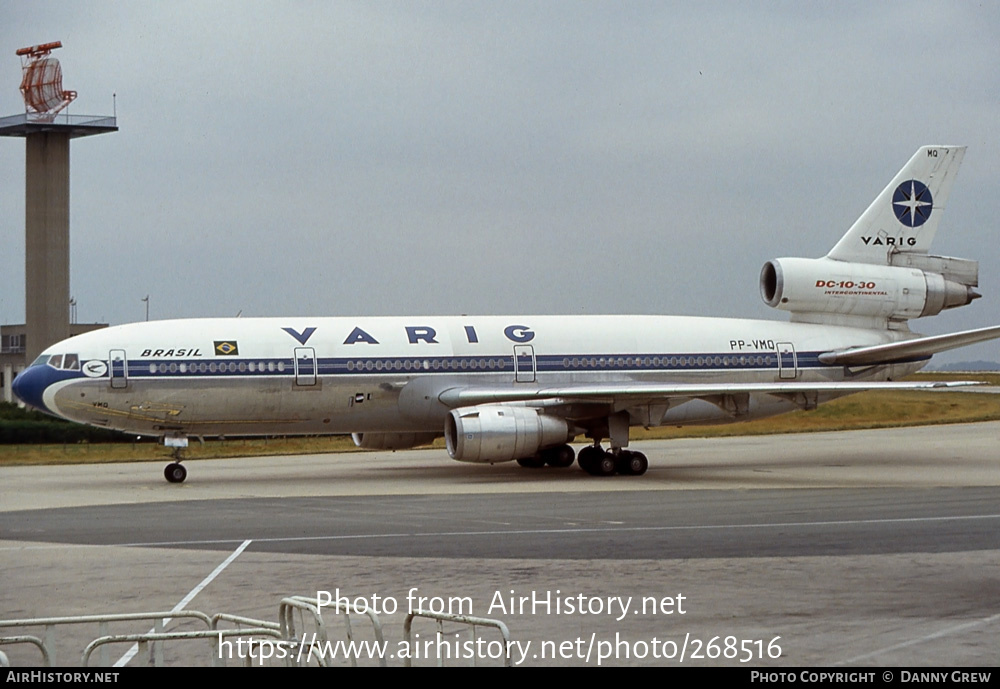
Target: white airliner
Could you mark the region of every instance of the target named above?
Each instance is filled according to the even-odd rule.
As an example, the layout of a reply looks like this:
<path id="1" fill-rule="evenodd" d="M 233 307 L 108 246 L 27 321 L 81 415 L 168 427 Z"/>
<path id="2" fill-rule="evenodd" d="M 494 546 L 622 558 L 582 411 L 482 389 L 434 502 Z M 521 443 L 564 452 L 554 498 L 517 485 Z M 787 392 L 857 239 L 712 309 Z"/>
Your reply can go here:
<path id="1" fill-rule="evenodd" d="M 444 434 L 449 455 L 458 461 L 488 463 L 516 460 L 525 467 L 572 465 L 575 452 L 567 443 L 582 435 L 594 441 L 577 456 L 578 464 L 591 475 L 644 474 L 649 463 L 642 453 L 628 450 L 630 427 L 735 422 L 807 408 L 843 395 L 874 388 L 917 389 L 936 385 L 890 382 L 924 367 L 932 354 L 1000 336 L 1000 326 L 930 337 L 912 334 L 906 321 L 968 304 L 977 297 L 978 262 L 927 253 L 966 148 L 953 146 L 921 147 L 825 258 L 778 258 L 763 265 L 759 289 L 766 304 L 791 312 L 791 322 L 666 316 L 316 317 L 175 320 L 122 325 L 80 335 L 51 346 L 13 382 L 15 394 L 29 406 L 81 423 L 158 437 L 178 451 L 164 472 L 168 481 L 181 482 L 187 477 L 179 453 L 190 437 L 352 433 L 362 448 L 398 449 L 418 446 Z"/>

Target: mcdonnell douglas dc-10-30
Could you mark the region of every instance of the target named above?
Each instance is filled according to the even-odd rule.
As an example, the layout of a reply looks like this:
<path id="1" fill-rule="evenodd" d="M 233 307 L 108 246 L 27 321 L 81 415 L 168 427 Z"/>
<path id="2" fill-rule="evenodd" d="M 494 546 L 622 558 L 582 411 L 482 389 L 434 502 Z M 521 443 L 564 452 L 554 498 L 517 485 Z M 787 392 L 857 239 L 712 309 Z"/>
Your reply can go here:
<path id="1" fill-rule="evenodd" d="M 575 461 L 590 475 L 642 475 L 649 465 L 644 454 L 628 449 L 630 427 L 722 423 L 748 420 L 815 406 L 843 395 L 876 388 L 917 389 L 941 384 L 893 382 L 923 367 L 933 354 L 1000 336 L 1000 326 L 927 337 L 911 333 L 907 321 L 965 305 L 978 297 L 978 261 L 931 255 L 929 249 L 966 148 L 954 146 L 922 146 L 824 258 L 777 258 L 764 264 L 758 284 L 767 305 L 790 312 L 790 322 L 667 316 L 320 317 L 196 319 L 128 324 L 82 334 L 49 347 L 13 382 L 15 394 L 29 406 L 80 423 L 158 437 L 178 451 L 164 472 L 168 482 L 182 482 L 186 476 L 179 452 L 192 437 L 351 434 L 362 449 L 401 449 L 425 444 L 443 435 L 450 457 L 463 462 L 492 463 L 515 460 L 524 467 L 568 467 Z M 593 440 L 577 454 L 568 443 L 581 436 Z"/>

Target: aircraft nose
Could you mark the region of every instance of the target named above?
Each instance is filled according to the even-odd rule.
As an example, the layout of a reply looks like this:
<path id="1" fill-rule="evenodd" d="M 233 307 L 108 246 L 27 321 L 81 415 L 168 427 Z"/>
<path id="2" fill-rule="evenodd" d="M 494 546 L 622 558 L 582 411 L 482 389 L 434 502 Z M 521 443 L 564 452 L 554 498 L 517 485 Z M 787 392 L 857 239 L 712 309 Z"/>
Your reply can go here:
<path id="1" fill-rule="evenodd" d="M 46 407 L 43 398 L 43 393 L 51 381 L 51 377 L 48 373 L 49 367 L 44 365 L 28 367 L 15 377 L 12 383 L 12 392 L 27 405 L 47 413 L 52 414 L 51 410 Z"/>

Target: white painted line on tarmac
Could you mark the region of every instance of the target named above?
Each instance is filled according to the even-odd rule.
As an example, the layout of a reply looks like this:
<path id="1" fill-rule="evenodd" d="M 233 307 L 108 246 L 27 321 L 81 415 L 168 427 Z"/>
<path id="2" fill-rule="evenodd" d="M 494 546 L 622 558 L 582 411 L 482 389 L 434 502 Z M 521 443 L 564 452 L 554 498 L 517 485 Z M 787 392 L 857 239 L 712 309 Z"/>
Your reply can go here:
<path id="1" fill-rule="evenodd" d="M 985 625 L 1000 620 L 1000 614 L 996 614 L 986 618 L 950 627 L 909 641 L 903 642 L 835 663 L 835 665 L 852 665 L 885 653 L 923 643 Z"/>
<path id="2" fill-rule="evenodd" d="M 181 611 L 205 588 L 217 577 L 251 544 L 253 540 L 246 540 L 195 587 L 170 611 L 174 614 Z M 135 643 L 119 660 L 114 663 L 112 667 L 123 667 L 138 653 L 138 643 Z M 162 621 L 165 628 L 172 618 L 167 618 Z M 151 628 L 150 633 L 155 632 Z"/>
<path id="3" fill-rule="evenodd" d="M 407 538 L 438 538 L 487 537 L 550 534 L 626 533 L 764 529 L 804 528 L 838 526 L 863 526 L 887 524 L 926 523 L 940 523 L 1000 519 L 1000 513 L 977 515 L 872 519 L 838 520 L 807 522 L 744 523 L 736 524 L 622 527 L 584 527 L 459 531 L 364 533 L 355 534 L 256 538 L 251 540 L 258 543 L 281 543 L 323 541 L 340 541 Z M 104 544 L 99 547 L 161 547 L 192 546 L 235 543 L 237 539 L 207 539 L 203 540 L 146 542 Z"/>
<path id="4" fill-rule="evenodd" d="M 259 543 L 281 543 L 319 541 L 341 541 L 402 538 L 438 538 L 485 537 L 548 534 L 629 533 L 652 532 L 805 528 L 839 526 L 865 526 L 889 524 L 923 524 L 987 520 L 1000 520 L 1000 514 L 982 514 L 976 515 L 866 519 L 782 522 L 746 523 L 630 527 L 626 526 L 546 528 L 455 531 L 368 533 L 333 535 L 255 538 L 250 540 Z M 6 546 L 0 547 L 0 552 L 59 548 L 154 547 L 185 547 L 239 543 L 241 539 L 233 538 L 115 543 L 97 544 L 39 544 Z"/>

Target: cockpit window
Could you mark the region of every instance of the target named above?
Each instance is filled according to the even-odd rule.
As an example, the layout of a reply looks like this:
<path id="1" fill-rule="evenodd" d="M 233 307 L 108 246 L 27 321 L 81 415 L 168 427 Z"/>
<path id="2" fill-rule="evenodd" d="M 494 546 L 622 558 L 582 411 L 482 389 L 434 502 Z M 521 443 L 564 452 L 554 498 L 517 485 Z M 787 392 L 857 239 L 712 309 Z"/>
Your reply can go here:
<path id="1" fill-rule="evenodd" d="M 80 370 L 80 364 L 79 355 L 75 353 L 59 354 L 48 356 L 45 362 L 46 357 L 39 357 L 33 365 L 37 365 L 46 363 L 54 368 L 64 370 L 72 370 L 76 371 Z"/>
<path id="2" fill-rule="evenodd" d="M 44 355 L 44 354 L 37 357 L 35 361 L 30 366 L 38 366 L 46 364 L 49 358 L 49 355 Z"/>

